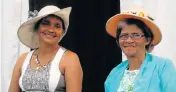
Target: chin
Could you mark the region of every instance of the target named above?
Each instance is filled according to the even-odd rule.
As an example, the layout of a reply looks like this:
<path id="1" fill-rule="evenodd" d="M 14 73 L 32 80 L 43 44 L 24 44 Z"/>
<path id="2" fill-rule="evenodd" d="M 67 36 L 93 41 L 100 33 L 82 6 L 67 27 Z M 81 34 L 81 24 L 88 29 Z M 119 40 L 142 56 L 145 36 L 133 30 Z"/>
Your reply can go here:
<path id="1" fill-rule="evenodd" d="M 54 40 L 45 39 L 44 42 L 48 44 L 52 44 L 50 45 L 58 43 L 58 41 Z"/>
<path id="2" fill-rule="evenodd" d="M 128 57 L 134 57 L 136 55 L 134 54 L 125 54 L 127 58 Z"/>
<path id="3" fill-rule="evenodd" d="M 124 51 L 124 54 L 128 57 L 134 57 L 136 55 L 136 51 Z"/>

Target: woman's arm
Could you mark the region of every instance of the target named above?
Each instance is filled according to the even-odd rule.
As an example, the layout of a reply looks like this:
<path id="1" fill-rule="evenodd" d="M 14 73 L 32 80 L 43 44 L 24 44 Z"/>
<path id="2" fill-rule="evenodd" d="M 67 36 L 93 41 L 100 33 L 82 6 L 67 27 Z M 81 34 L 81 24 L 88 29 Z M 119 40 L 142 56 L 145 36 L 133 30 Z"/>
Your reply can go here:
<path id="1" fill-rule="evenodd" d="M 21 55 L 18 59 L 14 67 L 12 76 L 10 86 L 8 91 L 11 92 L 19 92 L 20 90 L 19 84 L 19 80 L 21 73 L 21 67 L 27 54 L 28 53 L 25 53 Z"/>
<path id="2" fill-rule="evenodd" d="M 64 63 L 65 67 L 64 69 L 66 84 L 66 92 L 82 92 L 82 84 L 83 74 L 82 69 L 79 59 L 79 57 L 77 56 L 78 55 L 70 51 L 67 51 L 64 56 L 64 60 L 65 64 Z"/>

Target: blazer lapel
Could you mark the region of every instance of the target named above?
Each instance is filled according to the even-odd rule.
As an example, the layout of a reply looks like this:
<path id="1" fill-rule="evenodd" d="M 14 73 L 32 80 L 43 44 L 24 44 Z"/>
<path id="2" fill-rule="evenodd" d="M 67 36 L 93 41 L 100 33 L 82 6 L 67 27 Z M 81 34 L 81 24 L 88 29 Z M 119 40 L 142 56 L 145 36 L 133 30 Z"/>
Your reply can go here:
<path id="1" fill-rule="evenodd" d="M 119 66 L 116 70 L 115 69 L 116 73 L 112 78 L 110 83 L 111 83 L 109 86 L 111 91 L 109 92 L 117 92 L 118 87 L 119 89 L 120 82 L 123 76 L 124 72 L 128 65 L 128 62 L 124 62 L 126 63 L 122 66 Z"/>
<path id="2" fill-rule="evenodd" d="M 144 60 L 142 65 L 138 76 L 137 76 L 133 89 L 134 87 L 133 92 L 148 92 L 149 85 L 151 81 L 150 81 L 152 77 L 154 69 L 155 69 L 156 63 L 152 62 L 152 56 L 151 55 L 146 53 L 146 57 L 145 60 Z"/>

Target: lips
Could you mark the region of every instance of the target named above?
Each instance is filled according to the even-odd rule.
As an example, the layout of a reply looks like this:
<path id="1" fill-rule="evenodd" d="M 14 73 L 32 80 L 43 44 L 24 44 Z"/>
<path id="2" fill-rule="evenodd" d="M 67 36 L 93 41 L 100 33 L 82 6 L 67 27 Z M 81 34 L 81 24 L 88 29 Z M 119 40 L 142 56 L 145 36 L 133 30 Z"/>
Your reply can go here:
<path id="1" fill-rule="evenodd" d="M 135 47 L 131 45 L 129 46 L 124 46 L 125 48 L 128 47 Z"/>
<path id="2" fill-rule="evenodd" d="M 42 34 L 48 38 L 55 38 L 56 36 L 56 34 L 54 33 L 43 32 Z"/>

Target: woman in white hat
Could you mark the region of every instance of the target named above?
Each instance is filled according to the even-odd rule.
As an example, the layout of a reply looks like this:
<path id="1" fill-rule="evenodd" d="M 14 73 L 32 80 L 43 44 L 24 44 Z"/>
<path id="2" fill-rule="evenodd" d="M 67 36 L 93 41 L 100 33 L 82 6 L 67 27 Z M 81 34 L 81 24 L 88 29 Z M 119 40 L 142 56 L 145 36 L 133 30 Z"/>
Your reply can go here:
<path id="1" fill-rule="evenodd" d="M 60 92 L 81 92 L 82 86 L 82 79 L 83 75 L 82 70 L 79 59 L 76 53 L 73 52 L 65 49 L 65 48 L 58 45 L 58 43 L 63 37 L 66 33 L 68 28 L 69 22 L 69 16 L 71 11 L 71 7 L 60 9 L 58 7 L 54 6 L 46 6 L 40 10 L 36 18 L 31 19 L 24 23 L 20 26 L 18 32 L 18 36 L 20 40 L 22 43 L 30 48 L 35 49 L 29 53 L 25 53 L 21 55 L 18 59 L 14 68 L 10 86 L 9 91 L 10 92 L 19 92 L 21 87 L 22 92 L 23 91 L 48 91 L 55 92 L 53 91 Z"/>
<path id="2" fill-rule="evenodd" d="M 137 6 L 132 6 L 129 10 L 122 13 L 114 16 L 109 19 L 106 24 L 106 30 L 108 34 L 115 38 L 118 45 L 122 50 L 128 59 L 124 61 L 115 67 L 108 76 L 105 82 L 105 92 L 175 92 L 176 90 L 176 70 L 172 62 L 168 59 L 167 59 L 149 54 L 153 49 L 161 40 L 162 35 L 161 34 L 160 30 L 157 25 L 153 22 L 153 18 L 148 15 L 143 9 Z"/>

